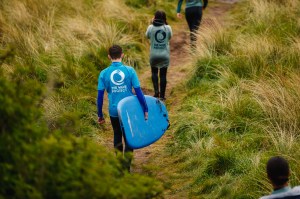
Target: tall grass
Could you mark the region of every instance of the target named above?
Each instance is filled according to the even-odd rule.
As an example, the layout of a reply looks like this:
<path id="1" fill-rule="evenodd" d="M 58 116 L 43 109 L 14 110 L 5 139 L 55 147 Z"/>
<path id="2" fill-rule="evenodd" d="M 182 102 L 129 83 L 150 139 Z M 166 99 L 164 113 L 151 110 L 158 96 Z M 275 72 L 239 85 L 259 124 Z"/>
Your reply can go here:
<path id="1" fill-rule="evenodd" d="M 233 32 L 232 34 L 228 34 L 228 33 L 224 27 L 219 23 L 217 19 L 213 18 L 208 21 L 208 22 L 203 24 L 200 29 L 201 30 L 194 34 L 197 36 L 197 43 L 194 50 L 194 54 L 198 57 L 198 56 L 205 57 L 211 57 L 214 55 L 225 55 L 231 52 L 232 48 L 231 44 L 234 38 Z"/>
<path id="2" fill-rule="evenodd" d="M 273 155 L 283 155 L 291 164 L 292 172 L 291 181 L 292 185 L 300 184 L 297 160 L 300 156 L 298 144 L 299 140 L 299 92 L 299 60 L 299 22 L 298 17 L 300 1 L 289 1 L 271 0 L 266 1 L 248 0 L 239 8 L 241 12 L 236 17 L 237 24 L 233 23 L 224 28 L 214 20 L 198 33 L 198 43 L 193 55 L 195 68 L 193 75 L 187 83 L 187 88 L 192 90 L 187 96 L 176 125 L 174 151 L 183 161 L 179 170 L 194 181 L 186 187 L 192 197 L 207 198 L 257 198 L 270 192 L 272 187 L 266 177 L 265 168 L 266 161 Z"/>
<path id="3" fill-rule="evenodd" d="M 254 98 L 259 105 L 260 105 L 266 116 L 266 120 L 271 123 L 269 128 L 266 132 L 270 133 L 270 137 L 274 143 L 276 150 L 281 151 L 287 151 L 291 150 L 296 143 L 299 137 L 299 130 L 300 125 L 299 120 L 300 116 L 299 95 L 299 83 L 300 77 L 296 74 L 292 74 L 291 76 L 283 77 L 274 77 L 268 82 L 265 81 L 261 82 L 257 82 L 250 84 L 251 91 L 253 92 Z"/>
<path id="4" fill-rule="evenodd" d="M 96 0 L 0 0 L 0 57 L 1 77 L 16 76 L 18 80 L 32 79 L 40 87 L 45 87 L 46 92 L 37 94 L 42 100 L 35 106 L 43 108 L 41 121 L 45 120 L 48 128 L 43 130 L 51 135 L 44 139 L 52 143 L 40 143 L 43 147 L 36 145 L 39 151 L 29 147 L 24 157 L 27 161 L 40 157 L 37 155 L 45 151 L 51 155 L 57 146 L 63 147 L 59 151 L 64 151 L 64 140 L 78 140 L 79 143 L 84 142 L 88 146 L 98 146 L 90 143 L 90 139 L 99 143 L 108 145 L 104 133 L 108 127 L 99 127 L 97 121 L 96 107 L 97 79 L 100 71 L 109 65 L 110 61 L 107 57 L 107 49 L 113 44 L 118 44 L 123 47 L 125 54 L 124 63 L 138 69 L 144 67 L 148 62 L 147 54 L 148 48 L 144 34 L 148 23 L 157 7 L 164 4 L 163 0 L 157 4 L 153 2 L 146 8 L 142 7 L 138 10 L 121 0 L 108 1 Z M 144 183 L 140 188 L 111 189 L 112 198 L 124 197 L 128 198 L 145 198 L 157 196 L 162 192 L 154 193 L 157 188 L 144 189 L 152 184 L 152 180 L 145 178 Z M 41 158 L 36 164 L 50 165 L 49 174 L 53 176 L 47 179 L 55 186 L 62 175 L 54 176 L 50 173 L 56 169 L 51 166 L 52 161 L 63 165 L 71 161 L 81 165 L 81 155 L 90 153 L 86 147 L 76 150 L 80 145 L 74 144 L 74 151 L 78 152 L 79 156 L 65 156 L 68 160 L 59 161 L 60 155 L 57 156 L 57 161 L 47 157 L 45 164 Z M 97 174 L 106 168 L 100 165 L 100 170 L 96 167 L 89 171 L 91 175 L 85 176 L 90 179 L 102 183 Z M 135 186 L 130 181 L 138 182 L 134 179 L 143 179 L 143 177 L 128 176 L 128 181 L 122 181 L 121 176 L 116 176 L 121 183 Z M 104 186 L 91 186 L 91 190 L 104 190 Z M 24 93 L 25 101 L 33 97 L 28 93 Z M 104 113 L 107 117 L 107 102 L 104 106 Z M 51 139 L 55 141 L 59 140 L 62 142 L 53 145 Z M 113 163 L 107 160 L 107 164 L 114 168 Z M 26 164 L 30 170 L 35 167 L 30 164 Z M 11 172 L 16 174 L 17 178 L 23 180 L 17 172 Z M 20 191 L 20 198 L 27 194 Z M 44 122 L 34 121 L 36 126 Z M 55 191 L 50 189 L 51 194 L 59 194 Z M 72 163 L 69 170 L 75 171 L 74 168 Z M 41 167 L 43 171 L 48 172 L 48 168 Z M 37 180 L 34 175 L 30 175 L 31 179 Z M 125 192 L 130 192 L 131 196 L 124 194 Z M 13 185 L 16 190 L 23 190 Z M 32 143 L 24 143 L 24 145 L 32 145 Z M 32 90 L 28 85 L 25 89 Z M 12 185 L 15 179 L 11 177 Z M 95 197 L 101 197 L 97 192 Z M 69 194 L 75 193 L 73 189 Z M 26 113 L 30 116 L 34 113 Z M 9 153 L 1 155 L 9 156 Z M 44 185 L 38 185 L 41 189 Z M 168 5 L 172 5 L 169 0 Z M 31 128 L 35 130 L 33 124 Z M 86 155 L 90 158 L 94 156 Z M 140 193 L 145 193 L 144 197 Z"/>
<path id="5" fill-rule="evenodd" d="M 125 54 L 124 63 L 137 68 L 143 68 L 148 61 L 146 40 L 144 34 L 148 21 L 153 13 L 146 14 L 145 10 L 138 12 L 125 4 L 123 0 L 109 1 L 91 0 L 87 1 L 83 0 L 68 1 L 64 0 L 11 0 L 0 1 L 0 22 L 1 26 L 0 35 L 1 48 L 6 49 L 9 45 L 15 52 L 16 58 L 11 63 L 8 59 L 4 63 L 6 74 L 13 70 L 13 65 L 20 65 L 35 68 L 37 78 L 47 85 L 48 90 L 44 105 L 45 111 L 45 117 L 52 128 L 59 128 L 63 122 L 69 123 L 75 127 L 71 130 L 77 135 L 97 133 L 96 123 L 95 100 L 97 80 L 97 76 L 102 69 L 108 66 L 107 49 L 113 44 L 118 44 L 123 47 Z M 82 104 L 82 109 L 78 104 Z M 76 123 L 77 119 L 81 122 Z"/>

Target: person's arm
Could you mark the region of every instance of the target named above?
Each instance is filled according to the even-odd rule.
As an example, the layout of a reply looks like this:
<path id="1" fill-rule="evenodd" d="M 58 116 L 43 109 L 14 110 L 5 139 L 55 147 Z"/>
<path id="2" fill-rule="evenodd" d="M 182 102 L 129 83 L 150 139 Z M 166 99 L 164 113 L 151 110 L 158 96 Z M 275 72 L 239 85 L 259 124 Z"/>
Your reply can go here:
<path id="1" fill-rule="evenodd" d="M 150 32 L 152 26 L 150 25 L 149 25 L 145 34 L 148 39 L 150 39 L 150 34 L 151 30 Z"/>
<path id="2" fill-rule="evenodd" d="M 145 98 L 143 93 L 140 87 L 140 84 L 135 70 L 131 67 L 129 68 L 127 68 L 131 71 L 131 75 L 132 79 L 131 80 L 132 86 L 134 89 L 138 99 L 141 105 L 144 112 L 145 120 L 149 119 L 148 118 L 148 106 L 147 106 Z"/>
<path id="3" fill-rule="evenodd" d="M 169 34 L 169 38 L 170 40 L 173 35 L 171 26 L 169 26 L 169 32 L 170 30 Z"/>
<path id="4" fill-rule="evenodd" d="M 97 104 L 98 118 L 98 122 L 99 124 L 103 124 L 105 121 L 103 115 L 102 109 L 103 105 L 103 100 L 105 88 L 103 77 L 104 77 L 106 69 L 104 69 L 100 74 L 98 78 L 98 84 L 97 91 L 98 89 Z"/>
<path id="5" fill-rule="evenodd" d="M 98 90 L 97 102 L 98 118 L 98 123 L 101 124 L 105 122 L 103 115 L 102 109 L 103 105 L 104 91 L 105 90 Z"/>
<path id="6" fill-rule="evenodd" d="M 180 12 L 183 0 L 179 0 L 178 2 L 177 9 L 177 17 L 181 19 L 182 17 L 182 16 Z"/>
<path id="7" fill-rule="evenodd" d="M 136 94 L 139 101 L 141 105 L 145 116 L 145 120 L 149 119 L 148 118 L 148 107 L 146 102 L 145 97 L 140 87 L 136 87 L 138 88 L 134 88 Z"/>
<path id="8" fill-rule="evenodd" d="M 203 9 L 205 9 L 206 8 L 208 4 L 208 0 L 203 0 L 204 5 L 203 3 Z"/>
<path id="9" fill-rule="evenodd" d="M 178 0 L 177 11 L 177 13 L 180 13 L 182 4 L 183 2 L 183 0 Z"/>

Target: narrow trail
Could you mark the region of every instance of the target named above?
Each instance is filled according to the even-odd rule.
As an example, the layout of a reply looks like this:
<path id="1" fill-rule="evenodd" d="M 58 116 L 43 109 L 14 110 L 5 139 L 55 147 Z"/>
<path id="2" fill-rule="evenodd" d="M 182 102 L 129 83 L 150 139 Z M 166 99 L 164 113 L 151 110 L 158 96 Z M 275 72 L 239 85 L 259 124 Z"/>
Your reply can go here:
<path id="1" fill-rule="evenodd" d="M 191 74 L 193 68 L 191 64 L 192 63 L 189 51 L 189 35 L 187 23 L 184 18 L 170 25 L 171 25 L 173 32 L 173 36 L 170 41 L 171 63 L 168 70 L 167 79 L 166 99 L 167 97 L 166 105 L 169 112 L 170 121 L 172 126 L 172 118 L 176 113 L 176 107 L 178 108 L 182 100 L 182 90 L 179 85 L 183 85 Z M 134 159 L 132 168 L 132 172 L 151 175 L 164 182 L 170 183 L 170 178 L 176 177 L 176 168 L 174 168 L 174 162 L 168 157 L 164 151 L 172 138 L 174 129 L 171 127 L 159 141 L 147 147 L 140 149 L 134 151 Z M 220 24 L 224 24 L 229 12 L 238 0 L 215 0 L 204 10 L 202 23 L 201 26 L 207 24 L 216 19 Z M 145 94 L 149 95 L 153 95 L 153 89 L 151 79 L 151 73 L 150 68 L 139 75 L 139 78 Z M 164 194 L 164 198 L 188 198 L 186 191 L 179 191 L 182 185 L 178 184 L 171 184 L 169 189 Z"/>
<path id="2" fill-rule="evenodd" d="M 167 100 L 166 103 L 168 104 L 172 95 L 174 88 L 185 79 L 189 71 L 185 64 L 187 63 L 188 55 L 189 33 L 185 31 L 187 28 L 181 28 L 186 25 L 184 20 L 180 21 L 174 26 L 172 26 L 173 36 L 170 41 L 170 65 L 168 69 L 167 77 L 167 81 L 166 96 Z M 145 148 L 134 151 L 133 173 L 143 173 L 143 166 L 147 166 L 146 164 L 150 161 L 152 154 L 156 151 L 160 151 L 164 146 L 166 142 L 165 139 L 168 139 L 170 137 L 167 132 L 159 141 Z M 143 74 L 139 74 L 139 78 L 145 94 L 152 96 L 154 93 L 151 78 L 151 72 L 150 67 Z"/>
<path id="3" fill-rule="evenodd" d="M 173 36 L 170 42 L 170 58 L 171 62 L 169 67 L 167 76 L 166 101 L 166 105 L 169 112 L 171 127 L 157 142 L 147 147 L 140 149 L 134 151 L 134 159 L 132 165 L 131 172 L 146 175 L 150 175 L 167 184 L 168 188 L 164 192 L 163 197 L 168 199 L 175 198 L 188 198 L 188 192 L 182 188 L 191 179 L 183 179 L 179 180 L 181 176 L 176 167 L 176 160 L 170 158 L 165 151 L 168 145 L 173 139 L 174 130 L 172 127 L 172 119 L 177 114 L 176 110 L 179 108 L 184 96 L 184 84 L 191 74 L 193 69 L 192 62 L 192 58 L 190 55 L 188 26 L 184 17 L 182 19 L 172 23 Z M 216 0 L 214 1 L 210 1 L 206 10 L 204 11 L 200 31 L 202 26 L 209 25 L 213 20 L 217 20 L 220 24 L 225 24 L 229 12 L 239 0 Z M 153 95 L 153 88 L 151 78 L 150 67 L 137 74 L 141 83 L 144 94 Z M 113 136 L 111 126 L 107 120 L 106 124 L 101 127 L 103 131 L 101 136 L 95 138 L 100 143 L 108 148 L 112 148 L 112 144 Z M 108 102 L 104 100 L 104 108 L 107 109 Z"/>

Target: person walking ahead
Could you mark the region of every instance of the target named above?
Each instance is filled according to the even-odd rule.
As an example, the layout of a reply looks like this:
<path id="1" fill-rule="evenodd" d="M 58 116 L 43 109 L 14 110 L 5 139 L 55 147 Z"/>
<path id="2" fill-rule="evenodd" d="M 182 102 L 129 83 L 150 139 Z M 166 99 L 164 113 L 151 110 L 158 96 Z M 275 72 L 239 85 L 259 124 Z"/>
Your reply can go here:
<path id="1" fill-rule="evenodd" d="M 186 5 L 185 12 L 186 20 L 188 24 L 190 32 L 190 36 L 191 44 L 192 47 L 195 47 L 196 37 L 196 35 L 195 34 L 198 29 L 199 28 L 202 17 L 202 10 L 203 10 L 207 7 L 208 1 L 209 0 L 186 0 Z M 180 13 L 183 0 L 178 0 L 177 13 L 177 17 L 181 19 L 182 17 L 181 13 Z"/>
<path id="2" fill-rule="evenodd" d="M 109 52 L 108 57 L 112 61 L 111 65 L 102 71 L 101 72 L 98 79 L 98 95 L 97 99 L 98 119 L 98 123 L 101 124 L 105 123 L 102 110 L 103 105 L 103 101 L 104 91 L 106 90 L 108 94 L 109 106 L 109 112 L 110 118 L 114 133 L 114 148 L 122 153 L 125 152 L 124 168 L 130 171 L 131 158 L 131 154 L 127 154 L 134 151 L 128 145 L 125 138 L 125 147 L 123 150 L 122 138 L 126 136 L 123 134 L 118 117 L 117 106 L 118 104 L 123 98 L 134 95 L 132 91 L 133 87 L 144 112 L 144 116 L 147 121 L 148 115 L 148 109 L 144 95 L 140 87 L 140 84 L 137 75 L 135 71 L 132 67 L 123 65 L 122 60 L 124 55 L 121 47 L 117 45 L 113 45 L 113 46 L 109 48 Z"/>
<path id="3" fill-rule="evenodd" d="M 166 19 L 166 15 L 164 11 L 156 11 L 156 12 L 151 25 L 149 25 L 146 32 L 146 36 L 150 41 L 151 45 L 150 50 L 150 63 L 152 75 L 152 79 L 154 90 L 154 97 L 161 98 L 164 102 L 165 98 L 165 94 L 167 81 L 167 70 L 169 66 L 170 58 L 170 52 L 169 41 L 172 36 L 172 29 L 168 24 Z M 160 81 L 160 85 L 158 82 L 158 72 L 159 70 Z"/>

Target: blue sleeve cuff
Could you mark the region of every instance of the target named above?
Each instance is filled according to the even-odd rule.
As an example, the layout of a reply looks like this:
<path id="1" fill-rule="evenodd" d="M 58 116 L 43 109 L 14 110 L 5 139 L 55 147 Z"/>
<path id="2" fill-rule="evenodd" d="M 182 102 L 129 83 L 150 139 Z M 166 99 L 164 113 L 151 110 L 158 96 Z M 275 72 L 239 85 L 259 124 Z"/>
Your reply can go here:
<path id="1" fill-rule="evenodd" d="M 145 97 L 140 87 L 136 87 L 138 88 L 134 88 L 135 92 L 140 103 L 144 112 L 148 112 L 148 107 L 146 102 Z"/>
<path id="2" fill-rule="evenodd" d="M 103 114 L 102 109 L 103 105 L 104 91 L 105 90 L 98 90 L 97 103 L 98 117 L 103 118 Z"/>

